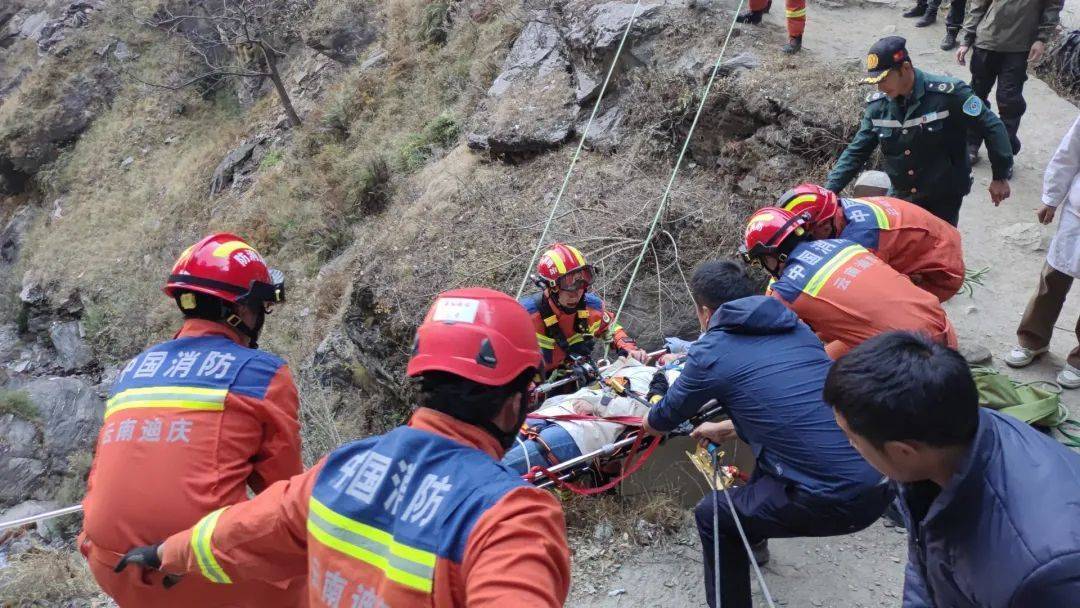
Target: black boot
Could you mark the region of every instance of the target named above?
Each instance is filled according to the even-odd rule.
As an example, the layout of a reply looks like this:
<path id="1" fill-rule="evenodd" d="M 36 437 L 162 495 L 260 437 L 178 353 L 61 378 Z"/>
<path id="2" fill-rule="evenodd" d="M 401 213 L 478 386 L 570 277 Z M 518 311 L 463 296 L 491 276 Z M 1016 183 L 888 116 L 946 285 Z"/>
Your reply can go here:
<path id="1" fill-rule="evenodd" d="M 755 561 L 758 566 L 764 566 L 770 561 L 770 554 L 768 546 L 768 540 L 766 539 L 751 545 L 752 553 Z"/>
<path id="2" fill-rule="evenodd" d="M 761 23 L 765 11 L 749 11 L 736 16 L 736 22 L 741 23 L 756 25 Z"/>
<path id="3" fill-rule="evenodd" d="M 922 17 L 914 25 L 918 28 L 927 27 L 934 24 L 936 22 L 937 14 L 936 10 L 927 9 Z"/>
<path id="4" fill-rule="evenodd" d="M 793 54 L 797 53 L 801 50 L 801 46 L 802 36 L 788 38 L 789 39 L 788 43 L 783 46 L 781 50 L 787 54 Z"/>
<path id="5" fill-rule="evenodd" d="M 957 31 L 951 29 L 947 29 L 946 34 L 941 43 L 940 48 L 945 51 L 949 51 L 957 47 Z"/>
<path id="6" fill-rule="evenodd" d="M 903 13 L 901 17 L 908 18 L 922 17 L 927 11 L 927 6 L 924 4 L 917 4 L 917 5 Z"/>

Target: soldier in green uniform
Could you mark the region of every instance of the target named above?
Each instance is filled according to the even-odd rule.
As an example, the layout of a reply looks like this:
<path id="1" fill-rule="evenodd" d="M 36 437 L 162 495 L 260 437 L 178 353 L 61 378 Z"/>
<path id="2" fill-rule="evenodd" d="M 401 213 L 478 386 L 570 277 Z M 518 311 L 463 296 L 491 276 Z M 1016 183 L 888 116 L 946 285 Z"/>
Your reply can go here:
<path id="1" fill-rule="evenodd" d="M 993 178 L 988 189 L 995 206 L 1010 195 L 1008 180 L 1012 171 L 1012 150 L 1006 129 L 1001 121 L 964 82 L 952 77 L 929 74 L 913 67 L 904 38 L 894 36 L 881 39 L 872 46 L 867 57 L 868 77 L 863 82 L 877 85 L 879 91 L 869 95 L 858 133 L 845 150 L 828 176 L 825 187 L 838 193 L 857 175 L 880 142 L 884 159 L 884 169 L 892 183 L 891 195 L 919 205 L 956 226 L 963 197 L 970 192 L 972 180 L 966 142 L 969 129 L 986 140 Z"/>

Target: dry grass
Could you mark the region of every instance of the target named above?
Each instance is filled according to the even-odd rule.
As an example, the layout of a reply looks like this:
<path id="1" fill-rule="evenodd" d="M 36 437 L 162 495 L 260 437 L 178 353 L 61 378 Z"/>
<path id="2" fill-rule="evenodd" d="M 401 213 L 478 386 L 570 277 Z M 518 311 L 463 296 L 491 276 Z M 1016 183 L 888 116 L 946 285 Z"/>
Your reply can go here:
<path id="1" fill-rule="evenodd" d="M 69 549 L 56 549 L 35 547 L 13 558 L 9 566 L 0 575 L 0 605 L 11 606 L 61 605 L 61 601 L 78 601 L 78 605 L 90 606 L 105 605 L 100 598 L 100 592 L 83 558 L 76 552 Z"/>

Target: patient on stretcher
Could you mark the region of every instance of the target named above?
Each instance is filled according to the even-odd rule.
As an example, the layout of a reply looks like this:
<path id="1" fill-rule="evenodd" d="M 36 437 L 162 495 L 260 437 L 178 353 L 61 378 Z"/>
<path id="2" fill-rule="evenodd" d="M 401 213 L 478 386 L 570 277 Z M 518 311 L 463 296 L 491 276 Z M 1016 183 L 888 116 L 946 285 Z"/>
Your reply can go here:
<path id="1" fill-rule="evenodd" d="M 548 420 L 529 418 L 519 436 L 517 442 L 506 454 L 502 462 L 522 475 L 536 465 L 548 467 L 596 450 L 617 440 L 628 427 L 618 423 L 586 420 L 581 421 Z M 569 414 L 584 414 L 598 416 L 627 416 L 642 417 L 647 415 L 648 407 L 635 399 L 620 396 L 596 383 L 570 394 L 551 397 L 533 414 L 537 416 L 553 416 Z M 649 382 L 658 368 L 644 365 L 632 359 L 620 357 L 600 375 L 604 378 L 621 378 L 627 380 L 626 389 L 642 397 L 648 392 Z M 669 380 L 673 381 L 678 372 L 671 370 Z"/>

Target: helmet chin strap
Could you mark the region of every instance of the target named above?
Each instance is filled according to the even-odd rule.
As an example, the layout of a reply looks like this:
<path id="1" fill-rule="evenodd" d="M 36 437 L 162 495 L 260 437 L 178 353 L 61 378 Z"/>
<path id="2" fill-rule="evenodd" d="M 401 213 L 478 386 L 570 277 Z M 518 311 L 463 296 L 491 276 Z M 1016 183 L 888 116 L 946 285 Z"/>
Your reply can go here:
<path id="1" fill-rule="evenodd" d="M 228 308 L 228 306 L 223 305 L 223 321 L 229 326 L 235 329 L 250 339 L 247 347 L 254 349 L 258 349 L 258 339 L 265 321 L 265 312 L 261 310 L 255 310 L 257 317 L 254 327 L 250 327 L 244 323 L 240 316 Z"/>

